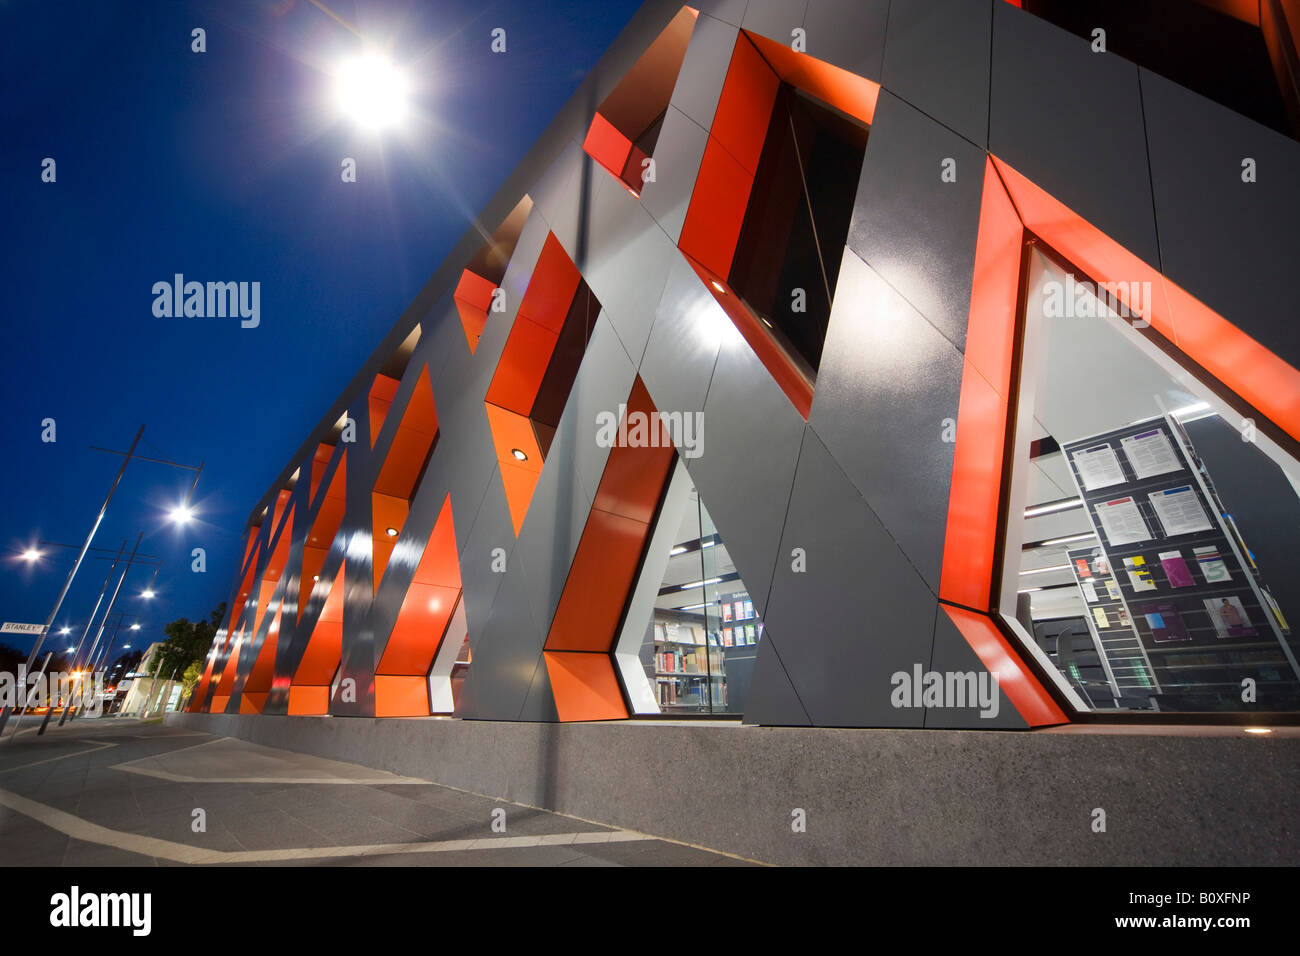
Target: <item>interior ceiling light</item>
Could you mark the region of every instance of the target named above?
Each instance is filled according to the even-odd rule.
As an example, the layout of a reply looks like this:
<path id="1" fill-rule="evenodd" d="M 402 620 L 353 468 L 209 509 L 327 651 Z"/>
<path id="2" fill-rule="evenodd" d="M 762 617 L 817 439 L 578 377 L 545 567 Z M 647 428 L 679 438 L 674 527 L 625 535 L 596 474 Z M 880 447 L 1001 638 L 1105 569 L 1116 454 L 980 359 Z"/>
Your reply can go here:
<path id="1" fill-rule="evenodd" d="M 1076 542 L 1096 537 L 1095 532 L 1089 532 L 1046 540 L 1040 543 L 1044 547 Z"/>
<path id="2" fill-rule="evenodd" d="M 1083 507 L 1083 501 L 1079 497 L 1066 500 L 1028 507 L 1023 516 L 1027 518 Z"/>
<path id="3" fill-rule="evenodd" d="M 1024 570 L 1019 572 L 1021 576 L 1036 574 L 1070 570 L 1071 565 L 1067 564 Z"/>

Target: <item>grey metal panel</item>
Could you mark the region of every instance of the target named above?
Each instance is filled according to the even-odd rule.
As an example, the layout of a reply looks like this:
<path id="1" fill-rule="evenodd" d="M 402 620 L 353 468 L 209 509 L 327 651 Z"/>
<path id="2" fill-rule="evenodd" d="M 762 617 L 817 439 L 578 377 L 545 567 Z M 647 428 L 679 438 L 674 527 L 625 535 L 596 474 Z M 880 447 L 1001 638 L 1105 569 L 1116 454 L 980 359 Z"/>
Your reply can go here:
<path id="1" fill-rule="evenodd" d="M 703 408 L 723 332 L 731 326 L 730 320 L 685 258 L 679 256 L 671 266 L 640 368 L 640 374 L 658 408 L 662 411 L 699 411 Z"/>
<path id="2" fill-rule="evenodd" d="M 707 131 L 675 107 L 669 106 L 654 151 L 655 181 L 642 184 L 641 197 L 642 206 L 653 216 L 670 239 L 675 243 L 679 238 L 691 197 L 707 140 Z"/>
<path id="3" fill-rule="evenodd" d="M 879 98 L 874 126 L 868 142 L 847 244 L 929 319 L 960 349 L 964 349 L 985 166 L 985 153 L 886 91 Z M 956 182 L 943 182 L 941 176 L 947 159 L 955 160 Z"/>
<path id="4" fill-rule="evenodd" d="M 997 694 L 998 706 L 996 715 L 982 717 L 980 707 L 930 707 L 925 710 L 925 728 L 1028 730 L 1028 725 L 1010 700 L 999 690 Z M 987 674 L 986 668 L 944 610 L 939 606 L 936 614 L 932 657 L 928 669 L 942 674 L 946 672 Z"/>
<path id="5" fill-rule="evenodd" d="M 481 505 L 476 514 L 470 513 L 456 525 L 462 585 L 470 643 L 474 647 L 476 635 L 482 632 L 490 618 L 492 605 L 505 574 L 513 567 L 516 541 L 503 488 L 495 468 L 486 487 Z M 504 557 L 506 572 L 493 571 L 495 553 L 499 550 Z M 460 516 L 453 498 L 453 512 L 459 520 Z"/>
<path id="6" fill-rule="evenodd" d="M 528 693 L 518 716 L 520 721 L 547 722 L 558 722 L 559 718 L 547 669 L 544 658 L 539 654 Z"/>
<path id="7" fill-rule="evenodd" d="M 701 13 L 737 26 L 741 24 L 747 10 L 747 0 L 701 0 L 701 2 L 693 4 Z"/>
<path id="8" fill-rule="evenodd" d="M 572 258 L 577 244 L 582 217 L 584 180 L 591 175 L 591 160 L 578 142 L 570 142 L 541 177 L 530 192 L 535 202 L 534 213 L 540 213 Z"/>
<path id="9" fill-rule="evenodd" d="M 882 523 L 933 590 L 937 591 L 943 552 L 954 445 L 944 439 L 945 419 L 957 420 L 963 360 L 953 345 L 867 266 L 846 249 L 810 418 L 811 426 Z"/>
<path id="10" fill-rule="evenodd" d="M 743 723 L 770 726 L 809 726 L 811 722 L 791 683 L 782 663 L 770 628 L 766 628 L 759 646 L 743 717 Z"/>
<path id="11" fill-rule="evenodd" d="M 982 148 L 988 139 L 990 50 L 993 5 L 1003 0 L 890 0 L 883 69 L 885 88 Z"/>
<path id="12" fill-rule="evenodd" d="M 1156 236 L 1137 67 L 1115 55 L 1092 53 L 1089 43 L 1005 2 L 994 7 L 989 150 L 1149 264 L 1158 265 Z"/>
<path id="13" fill-rule="evenodd" d="M 429 467 L 430 472 L 447 475 L 443 483 L 451 496 L 457 519 L 466 514 L 471 515 L 478 509 L 485 487 L 493 482 L 500 486 L 500 479 L 494 474 L 497 465 L 493 443 L 481 391 L 475 391 L 440 417 L 440 437 Z"/>
<path id="14" fill-rule="evenodd" d="M 636 371 L 606 315 L 602 312 L 594 329 L 553 440 L 549 457 L 561 456 L 572 464 L 581 489 L 589 501 L 594 498 L 610 449 L 597 444 L 595 440 L 597 417 L 602 411 L 617 414 L 619 405 L 630 396 Z"/>
<path id="15" fill-rule="evenodd" d="M 793 29 L 802 26 L 804 13 L 807 6 L 807 0 L 749 0 L 741 26 L 744 30 L 764 36 L 786 45 L 791 43 Z"/>
<path id="16" fill-rule="evenodd" d="M 575 260 L 629 355 L 638 363 L 643 352 L 670 263 L 679 256 L 675 246 L 653 218 L 619 181 L 602 169 L 596 168 L 590 181 L 589 230 L 584 262 Z"/>
<path id="17" fill-rule="evenodd" d="M 1300 260 L 1296 232 L 1300 219 L 1300 144 L 1144 69 L 1140 71 L 1162 264 L 1168 277 L 1295 366 L 1300 366 L 1300 345 L 1295 298 L 1296 267 Z M 1242 161 L 1249 157 L 1257 162 L 1257 182 L 1242 182 Z"/>
<path id="18" fill-rule="evenodd" d="M 456 715 L 468 719 L 514 720 L 518 718 L 533 682 L 544 636 L 531 611 L 524 571 L 518 562 L 512 562 L 509 571 L 504 575 L 487 623 L 480 631 L 468 633 L 472 656 Z"/>
<path id="19" fill-rule="evenodd" d="M 710 129 L 739 30 L 734 26 L 701 14 L 698 18 L 679 72 L 670 103 L 704 128 Z"/>
<path id="20" fill-rule="evenodd" d="M 340 528 L 344 544 L 344 598 L 341 658 L 341 678 L 355 681 L 355 701 L 345 701 L 341 692 L 330 699 L 329 714 L 352 716 L 373 716 L 374 704 L 373 667 L 374 635 L 368 621 L 370 605 L 374 596 L 372 526 L 373 463 L 369 460 L 370 444 L 370 420 L 363 401 L 360 411 L 350 409 L 349 414 L 355 424 L 355 442 L 347 445 L 345 494 L 346 507 Z"/>
<path id="21" fill-rule="evenodd" d="M 756 607 L 761 611 L 765 606 L 805 422 L 731 323 L 722 330 L 719 354 L 703 410 L 702 457 L 684 460 L 702 500 L 719 531 Z"/>
<path id="22" fill-rule="evenodd" d="M 577 476 L 576 462 L 554 447 L 535 488 L 519 537 L 514 556 L 515 563 L 527 569 L 529 583 L 529 592 L 535 616 L 545 629 L 550 626 L 593 501 L 583 490 Z"/>
<path id="23" fill-rule="evenodd" d="M 886 42 L 886 27 L 890 9 L 890 0 L 809 0 L 803 20 L 806 37 L 808 55 L 877 82 L 881 79 Z M 788 29 L 783 42 L 791 42 Z"/>
<path id="24" fill-rule="evenodd" d="M 891 674 L 929 658 L 936 599 L 810 428 L 805 436 L 765 621 L 779 641 L 782 662 L 814 726 L 921 726 L 923 717 L 921 710 L 896 709 L 890 704 Z M 794 571 L 789 556 L 796 547 L 806 552 L 806 572 Z"/>

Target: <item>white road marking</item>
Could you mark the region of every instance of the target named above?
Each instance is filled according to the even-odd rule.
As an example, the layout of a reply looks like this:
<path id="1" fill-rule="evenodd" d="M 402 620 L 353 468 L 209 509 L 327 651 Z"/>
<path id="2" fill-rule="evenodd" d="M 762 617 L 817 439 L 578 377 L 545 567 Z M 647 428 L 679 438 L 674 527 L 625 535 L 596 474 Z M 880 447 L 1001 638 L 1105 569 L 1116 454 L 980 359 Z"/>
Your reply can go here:
<path id="1" fill-rule="evenodd" d="M 206 849 L 163 839 L 125 832 L 101 826 L 74 815 L 1 789 L 0 804 L 73 838 L 171 862 L 197 865 L 249 863 L 382 855 L 493 850 L 545 846 L 569 846 L 646 841 L 655 837 L 627 830 L 549 834 L 540 836 L 501 837 L 442 841 L 235 851 Z"/>

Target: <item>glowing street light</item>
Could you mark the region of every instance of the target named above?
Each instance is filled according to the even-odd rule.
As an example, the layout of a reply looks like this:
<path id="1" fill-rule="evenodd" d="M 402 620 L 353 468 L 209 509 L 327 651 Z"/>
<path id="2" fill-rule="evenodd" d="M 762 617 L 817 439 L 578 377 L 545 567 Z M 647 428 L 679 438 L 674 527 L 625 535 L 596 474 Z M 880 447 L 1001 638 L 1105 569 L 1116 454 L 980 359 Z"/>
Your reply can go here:
<path id="1" fill-rule="evenodd" d="M 338 106 L 342 113 L 364 128 L 376 131 L 391 127 L 401 121 L 407 113 L 409 84 L 404 74 L 383 54 L 372 50 L 344 61 L 336 71 L 335 93 Z"/>
<path id="2" fill-rule="evenodd" d="M 33 563 L 43 557 L 43 552 L 34 547 L 29 547 L 21 553 L 21 558 L 28 563 Z"/>
<path id="3" fill-rule="evenodd" d="M 65 626 L 60 629 L 59 634 L 62 635 L 68 635 L 71 631 L 71 627 Z"/>
<path id="4" fill-rule="evenodd" d="M 151 588 L 147 588 L 141 593 L 141 597 L 145 599 L 151 599 L 155 597 L 155 593 Z"/>
<path id="5" fill-rule="evenodd" d="M 169 517 L 172 522 L 181 525 L 187 524 L 194 516 L 193 510 L 187 504 L 182 504 L 173 508 L 169 513 Z"/>
<path id="6" fill-rule="evenodd" d="M 141 629 L 141 625 L 137 623 L 131 624 L 129 629 L 133 631 L 137 631 Z"/>

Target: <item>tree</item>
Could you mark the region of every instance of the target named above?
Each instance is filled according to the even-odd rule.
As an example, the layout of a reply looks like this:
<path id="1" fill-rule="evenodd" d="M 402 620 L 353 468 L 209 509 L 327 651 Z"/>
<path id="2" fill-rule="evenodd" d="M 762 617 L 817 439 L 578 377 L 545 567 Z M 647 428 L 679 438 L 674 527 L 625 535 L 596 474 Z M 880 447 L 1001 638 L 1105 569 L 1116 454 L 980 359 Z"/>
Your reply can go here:
<path id="1" fill-rule="evenodd" d="M 201 668 L 203 659 L 209 650 L 225 614 L 226 606 L 224 602 L 211 613 L 207 621 L 192 622 L 184 617 L 168 623 L 164 629 L 167 639 L 152 656 L 148 670 L 148 676 L 169 679 L 175 674 L 186 674 L 193 668 Z"/>

